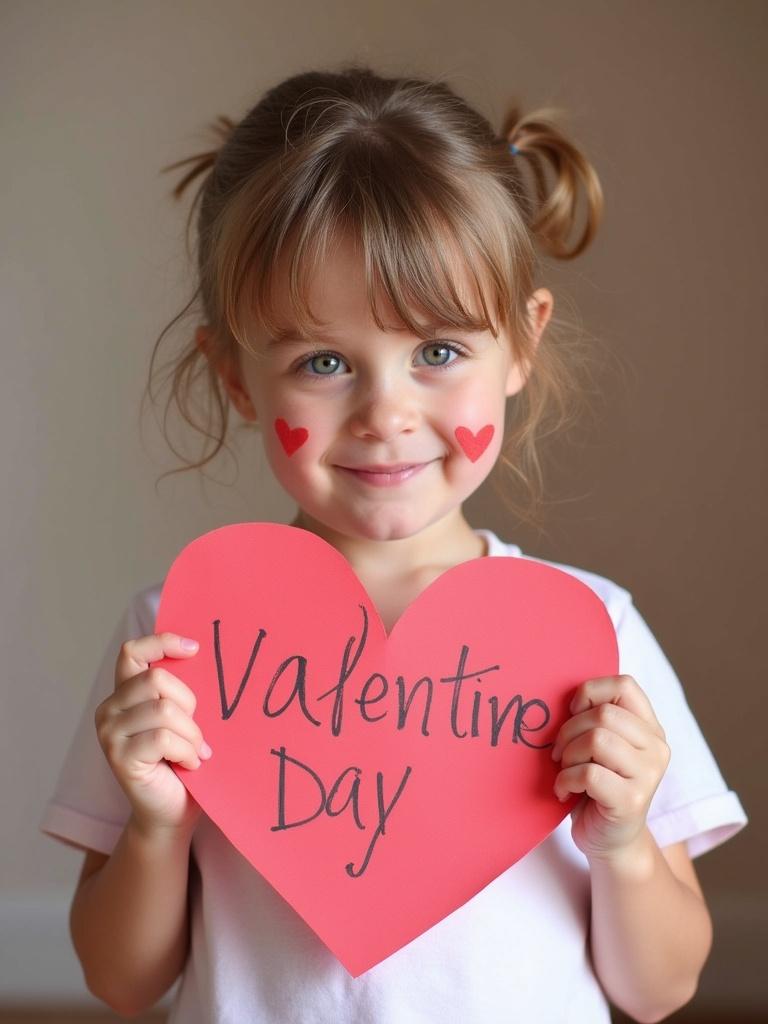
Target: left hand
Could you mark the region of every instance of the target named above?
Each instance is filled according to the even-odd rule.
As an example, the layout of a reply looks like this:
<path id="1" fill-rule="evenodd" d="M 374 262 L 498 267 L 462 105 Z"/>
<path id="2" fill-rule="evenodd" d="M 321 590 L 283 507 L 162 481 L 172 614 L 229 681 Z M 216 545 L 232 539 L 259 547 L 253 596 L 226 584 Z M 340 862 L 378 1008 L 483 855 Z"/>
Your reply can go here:
<path id="1" fill-rule="evenodd" d="M 560 728 L 552 752 L 553 760 L 561 760 L 561 769 L 555 781 L 555 793 L 561 801 L 573 794 L 584 793 L 583 799 L 572 811 L 572 836 L 576 845 L 590 860 L 609 858 L 633 843 L 643 831 L 650 802 L 669 764 L 670 752 L 664 732 L 645 693 L 630 675 L 589 679 L 577 689 L 570 707 L 573 716 Z"/>

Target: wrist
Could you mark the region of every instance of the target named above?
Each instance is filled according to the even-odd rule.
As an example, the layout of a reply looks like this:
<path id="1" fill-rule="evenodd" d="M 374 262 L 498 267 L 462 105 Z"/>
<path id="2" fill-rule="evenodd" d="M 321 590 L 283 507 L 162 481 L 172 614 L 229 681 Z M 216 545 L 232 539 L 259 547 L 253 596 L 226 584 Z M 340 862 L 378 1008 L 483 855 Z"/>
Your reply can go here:
<path id="1" fill-rule="evenodd" d="M 658 852 L 658 846 L 646 825 L 635 838 L 623 846 L 599 854 L 589 854 L 588 859 L 591 875 L 603 874 L 629 881 L 641 882 L 650 879 L 655 871 Z"/>
<path id="2" fill-rule="evenodd" d="M 134 839 L 144 847 L 160 850 L 165 850 L 179 848 L 189 850 L 196 822 L 189 822 L 178 825 L 170 825 L 144 820 L 134 812 L 126 823 L 126 828 L 129 838 Z"/>

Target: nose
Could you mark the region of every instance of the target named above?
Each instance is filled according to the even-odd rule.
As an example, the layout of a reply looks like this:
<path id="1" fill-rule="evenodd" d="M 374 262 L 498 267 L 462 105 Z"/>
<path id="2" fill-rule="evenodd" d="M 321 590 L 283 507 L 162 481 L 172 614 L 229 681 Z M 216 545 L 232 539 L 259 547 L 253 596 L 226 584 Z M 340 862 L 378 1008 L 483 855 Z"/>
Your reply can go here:
<path id="1" fill-rule="evenodd" d="M 361 395 L 350 420 L 350 429 L 356 437 L 371 440 L 388 441 L 403 433 L 411 433 L 418 427 L 420 414 L 415 398 L 406 388 L 391 385 L 385 388 L 379 388 Z"/>

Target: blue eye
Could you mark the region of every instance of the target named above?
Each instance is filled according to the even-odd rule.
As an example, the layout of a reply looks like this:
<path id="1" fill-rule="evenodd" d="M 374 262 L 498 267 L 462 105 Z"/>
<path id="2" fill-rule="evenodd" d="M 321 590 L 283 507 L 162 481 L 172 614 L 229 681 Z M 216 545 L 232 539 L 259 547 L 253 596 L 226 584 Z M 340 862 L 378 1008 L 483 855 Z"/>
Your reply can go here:
<path id="1" fill-rule="evenodd" d="M 312 375 L 327 376 L 337 375 L 337 370 L 341 367 L 346 365 L 343 360 L 337 355 L 331 352 L 320 352 L 308 357 L 305 361 L 300 364 L 300 369 Z"/>
<path id="2" fill-rule="evenodd" d="M 458 357 L 464 353 L 455 345 L 442 342 L 430 342 L 420 350 L 425 362 L 418 365 L 425 365 L 437 367 L 442 367 L 447 366 L 455 362 L 455 358 L 451 358 L 451 356 Z"/>
<path id="3" fill-rule="evenodd" d="M 322 351 L 309 354 L 297 364 L 295 372 L 309 376 L 320 377 L 340 376 L 349 370 L 349 366 L 343 358 L 333 351 Z M 467 352 L 456 343 L 439 341 L 427 343 L 419 350 L 415 365 L 437 368 L 443 368 L 453 365 L 459 357 L 466 357 Z"/>

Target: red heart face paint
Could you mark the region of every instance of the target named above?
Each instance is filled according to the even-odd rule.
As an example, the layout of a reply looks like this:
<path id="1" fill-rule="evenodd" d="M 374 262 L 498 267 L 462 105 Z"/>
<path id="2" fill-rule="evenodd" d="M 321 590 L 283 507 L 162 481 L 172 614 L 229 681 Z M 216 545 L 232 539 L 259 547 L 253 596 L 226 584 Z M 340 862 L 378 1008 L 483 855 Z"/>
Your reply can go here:
<path id="1" fill-rule="evenodd" d="M 303 427 L 290 428 L 287 422 L 281 418 L 277 418 L 274 424 L 277 435 L 287 455 L 290 456 L 303 445 L 308 438 L 308 430 Z"/>
<path id="2" fill-rule="evenodd" d="M 471 462 L 476 462 L 487 448 L 494 435 L 494 428 L 493 424 L 487 424 L 475 434 L 464 426 L 457 427 L 455 431 L 456 438 L 462 449 Z"/>

